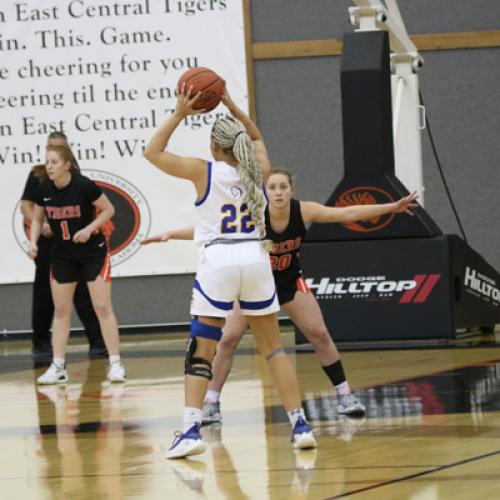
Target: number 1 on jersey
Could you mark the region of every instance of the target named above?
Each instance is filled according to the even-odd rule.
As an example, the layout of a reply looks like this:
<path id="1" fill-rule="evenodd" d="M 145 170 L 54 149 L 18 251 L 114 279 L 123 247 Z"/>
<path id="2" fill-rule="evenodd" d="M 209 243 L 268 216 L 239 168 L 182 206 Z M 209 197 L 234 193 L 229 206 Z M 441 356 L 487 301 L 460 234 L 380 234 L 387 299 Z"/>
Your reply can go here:
<path id="1" fill-rule="evenodd" d="M 60 222 L 60 225 L 62 234 L 62 238 L 65 240 L 70 240 L 71 236 L 69 230 L 68 221 L 66 220 L 64 220 Z"/>

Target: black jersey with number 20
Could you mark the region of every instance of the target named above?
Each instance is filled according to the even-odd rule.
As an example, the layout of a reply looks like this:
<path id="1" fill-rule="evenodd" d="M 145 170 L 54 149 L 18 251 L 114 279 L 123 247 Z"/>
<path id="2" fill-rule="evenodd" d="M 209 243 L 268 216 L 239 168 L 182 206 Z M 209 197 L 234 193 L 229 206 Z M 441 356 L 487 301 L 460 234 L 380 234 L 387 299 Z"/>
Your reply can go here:
<path id="1" fill-rule="evenodd" d="M 93 204 L 102 194 L 100 187 L 92 180 L 80 174 L 72 174 L 70 184 L 60 189 L 50 180 L 42 182 L 39 187 L 35 202 L 40 206 L 44 207 L 46 218 L 51 228 L 55 241 L 64 244 L 74 244 L 72 240 L 76 233 L 90 224 L 96 217 L 95 208 Z M 94 233 L 84 245 L 95 245 L 103 242 L 104 238 L 101 232 Z"/>
<path id="2" fill-rule="evenodd" d="M 281 232 L 275 232 L 271 226 L 269 210 L 267 207 L 265 212 L 266 232 L 266 237 L 272 240 L 273 246 L 270 255 L 272 270 L 278 290 L 283 285 L 292 282 L 294 285 L 296 280 L 302 275 L 302 271 L 299 257 L 299 253 L 306 230 L 302 217 L 300 207 L 300 201 L 295 199 L 290 199 L 290 215 L 287 227 Z"/>

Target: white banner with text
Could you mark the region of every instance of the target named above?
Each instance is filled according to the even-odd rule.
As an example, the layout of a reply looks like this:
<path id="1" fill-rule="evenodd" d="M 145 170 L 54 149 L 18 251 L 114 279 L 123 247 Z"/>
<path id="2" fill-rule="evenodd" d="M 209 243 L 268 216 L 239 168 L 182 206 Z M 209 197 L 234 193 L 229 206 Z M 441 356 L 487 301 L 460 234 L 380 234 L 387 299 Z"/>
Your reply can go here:
<path id="1" fill-rule="evenodd" d="M 19 209 L 19 203 L 27 177 L 33 165 L 43 163 L 47 135 L 56 130 L 66 134 L 83 173 L 97 182 L 116 207 L 110 243 L 112 254 L 113 276 L 132 276 L 194 272 L 197 260 L 197 250 L 193 242 L 172 242 L 141 247 L 139 241 L 149 235 L 190 224 L 193 220 L 195 192 L 191 183 L 167 176 L 148 163 L 143 157 L 144 146 L 155 130 L 175 109 L 177 81 L 184 72 L 196 66 L 209 67 L 223 77 L 234 100 L 244 109 L 248 109 L 243 10 L 241 0 L 142 0 L 138 1 L 74 0 L 34 0 L 23 2 L 1 2 L 0 7 L 0 165 L 3 181 L 0 185 L 0 218 L 1 240 L 0 283 L 32 282 L 34 269 L 25 252 L 28 245 L 25 223 Z M 210 128 L 217 116 L 227 111 L 222 104 L 209 113 L 187 117 L 172 137 L 169 149 L 178 154 L 210 159 L 209 140 Z"/>

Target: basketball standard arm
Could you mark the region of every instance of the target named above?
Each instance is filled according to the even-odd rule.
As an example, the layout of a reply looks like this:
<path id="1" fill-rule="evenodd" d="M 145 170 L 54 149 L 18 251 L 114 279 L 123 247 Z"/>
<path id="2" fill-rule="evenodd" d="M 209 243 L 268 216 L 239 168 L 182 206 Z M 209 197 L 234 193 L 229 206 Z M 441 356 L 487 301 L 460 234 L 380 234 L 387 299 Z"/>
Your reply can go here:
<path id="1" fill-rule="evenodd" d="M 420 104 L 418 71 L 423 66 L 423 59 L 414 43 L 409 36 L 397 4 L 396 0 L 353 0 L 357 7 L 349 7 L 350 20 L 352 25 L 356 27 L 356 31 L 386 30 L 389 34 L 391 53 L 391 74 L 394 152 L 395 172 L 400 181 L 405 185 L 409 192 L 417 191 L 419 195 L 419 202 L 423 207 L 425 189 L 424 184 L 422 158 L 421 132 L 425 127 L 425 108 Z"/>

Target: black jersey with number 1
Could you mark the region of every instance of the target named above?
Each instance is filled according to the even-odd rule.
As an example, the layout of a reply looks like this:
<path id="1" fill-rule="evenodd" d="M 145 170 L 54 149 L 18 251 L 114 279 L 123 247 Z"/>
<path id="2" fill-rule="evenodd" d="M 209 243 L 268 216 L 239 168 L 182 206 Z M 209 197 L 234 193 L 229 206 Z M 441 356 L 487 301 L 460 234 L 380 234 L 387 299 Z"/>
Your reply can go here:
<path id="1" fill-rule="evenodd" d="M 60 189 L 50 180 L 45 181 L 40 184 L 35 202 L 40 206 L 44 207 L 46 218 L 51 228 L 55 241 L 61 244 L 74 244 L 72 240 L 76 233 L 90 224 L 96 218 L 96 211 L 93 204 L 102 194 L 100 187 L 92 180 L 80 174 L 72 174 L 70 184 Z M 103 234 L 99 231 L 92 235 L 84 245 L 88 246 L 102 243 L 104 239 Z"/>

